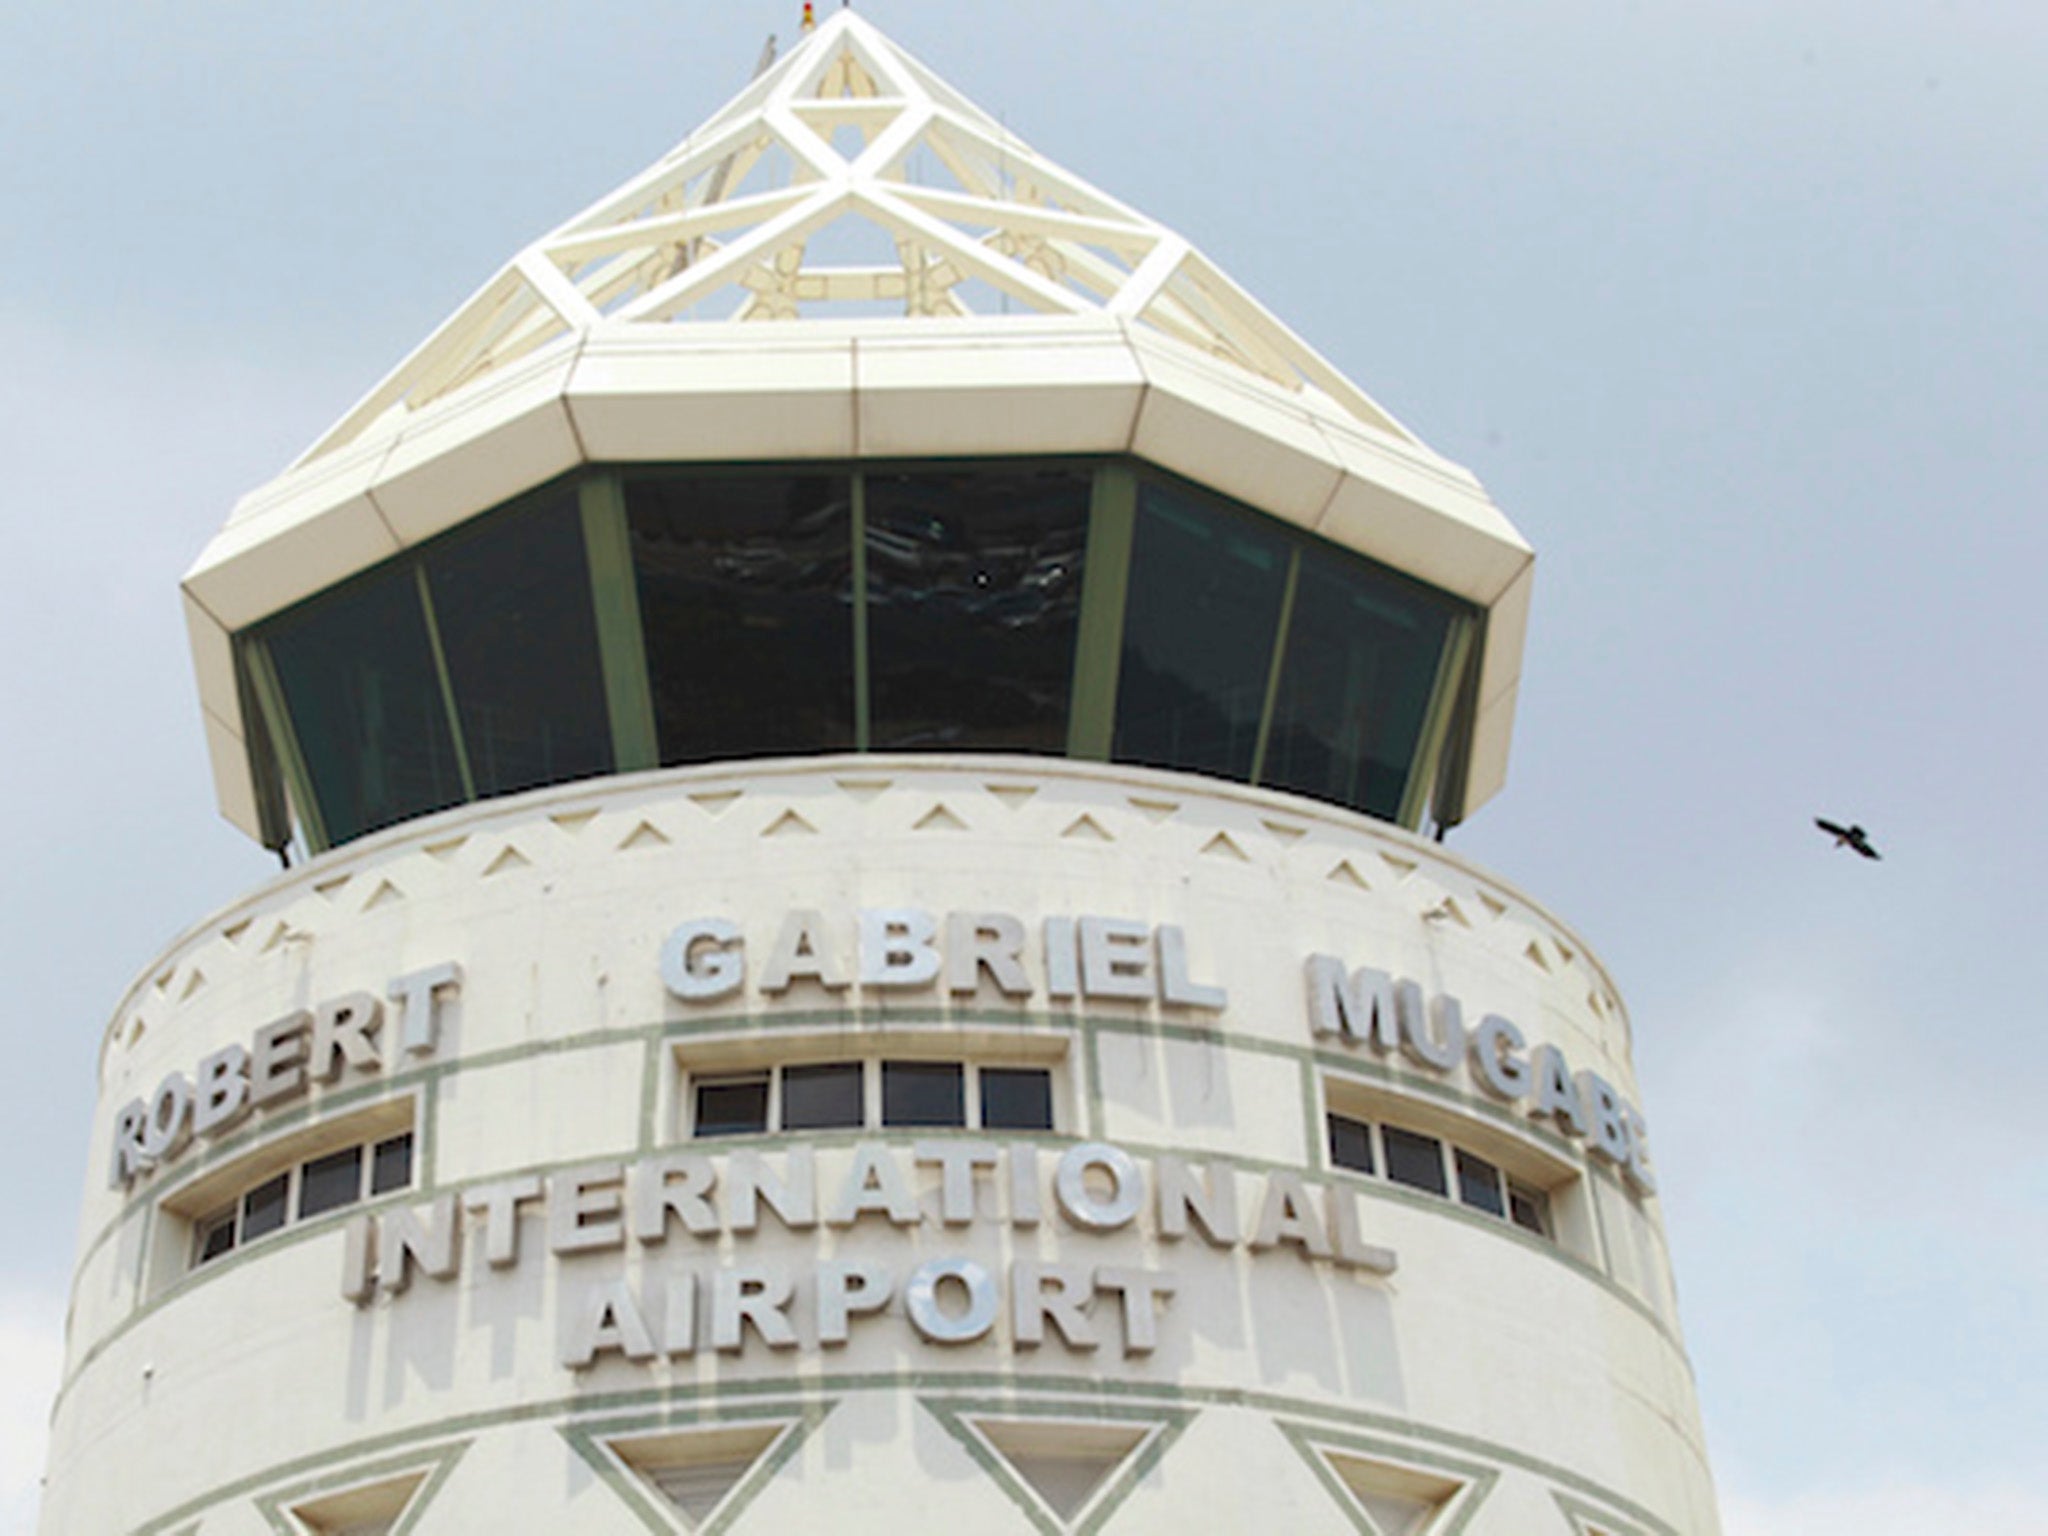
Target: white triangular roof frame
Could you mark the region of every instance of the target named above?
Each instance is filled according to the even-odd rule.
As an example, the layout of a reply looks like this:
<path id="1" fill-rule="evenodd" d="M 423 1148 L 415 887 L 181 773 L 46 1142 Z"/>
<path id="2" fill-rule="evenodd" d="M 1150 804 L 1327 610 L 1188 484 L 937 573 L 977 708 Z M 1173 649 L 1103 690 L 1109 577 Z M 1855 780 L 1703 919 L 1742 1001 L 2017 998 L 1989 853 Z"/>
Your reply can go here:
<path id="1" fill-rule="evenodd" d="M 1359 423 L 1412 445 L 1413 435 L 1181 237 L 1038 153 L 848 8 L 838 10 L 663 158 L 519 253 L 305 454 L 299 465 L 401 425 L 411 413 L 475 384 L 519 360 L 597 329 L 639 329 L 715 318 L 783 322 L 857 315 L 942 319 L 984 314 L 1117 317 L 1166 335 L 1290 391 L 1319 394 Z M 833 260 L 828 230 L 851 221 L 893 244 L 893 262 Z"/>

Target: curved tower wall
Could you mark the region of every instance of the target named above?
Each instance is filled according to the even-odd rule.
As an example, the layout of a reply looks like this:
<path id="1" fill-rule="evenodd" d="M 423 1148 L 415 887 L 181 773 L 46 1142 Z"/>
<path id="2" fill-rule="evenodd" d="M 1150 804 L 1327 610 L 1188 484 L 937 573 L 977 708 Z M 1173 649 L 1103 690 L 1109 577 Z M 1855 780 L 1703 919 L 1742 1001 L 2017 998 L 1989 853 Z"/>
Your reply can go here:
<path id="1" fill-rule="evenodd" d="M 1375 1533 L 1688 1533 L 1717 1529 L 1622 1003 L 1591 951 L 1526 897 L 1410 830 L 1311 798 L 1164 768 L 983 751 L 853 752 L 630 769 L 616 672 L 605 672 L 614 771 L 565 784 L 479 798 L 342 841 L 187 932 L 122 998 L 108 1030 L 43 1528 L 55 1532 L 771 1531 L 804 1524 L 1051 1532 L 1297 1527 Z M 1114 317 L 765 327 L 748 353 L 712 331 L 586 329 L 432 400 L 403 369 L 304 463 L 241 507 L 186 589 L 224 808 L 266 837 L 314 805 L 262 626 L 580 463 L 960 461 L 1030 454 L 1129 455 L 1471 604 L 1478 624 L 1456 707 L 1431 717 L 1460 809 L 1497 782 L 1526 602 L 1528 551 L 1475 485 L 1306 359 L 1292 392 L 1232 361 Z M 790 79 L 942 89 L 844 11 L 734 109 L 769 111 Z M 435 661 L 458 736 L 462 705 L 440 642 Z"/>
<path id="2" fill-rule="evenodd" d="M 651 1496 L 604 1452 L 679 1427 L 773 1420 L 803 1437 L 732 1518 L 737 1531 L 818 1515 L 872 1529 L 945 1517 L 1023 1531 L 1045 1512 L 996 1470 L 973 1425 L 1047 1420 L 1155 1435 L 1100 1529 L 1245 1528 L 1272 1519 L 1344 1530 L 1343 1476 L 1419 1489 L 1472 1531 L 1571 1530 L 1567 1510 L 1611 1531 L 1711 1529 L 1711 1499 L 1654 1201 L 1558 1120 L 1486 1089 L 1471 1050 L 1441 1071 L 1404 1046 L 1318 1032 L 1305 962 L 1323 954 L 1459 1000 L 1469 1032 L 1493 1015 L 1545 1046 L 1635 1103 L 1625 1016 L 1597 959 L 1536 905 L 1442 849 L 1362 818 L 1180 775 L 1027 759 L 845 758 L 666 773 L 465 809 L 375 837 L 283 879 L 192 931 L 124 1003 L 125 1036 L 108 1047 L 98 1146 L 113 1144 L 117 1106 L 272 1020 L 443 967 L 429 1051 L 403 1051 L 404 1001 L 386 1001 L 376 1072 L 341 1066 L 333 1084 L 193 1142 L 144 1190 L 93 1194 L 48 1513 L 52 1529 L 237 1530 L 264 1501 L 305 1504 L 324 1485 L 442 1470 L 415 1529 L 458 1531 L 544 1508 L 588 1531 L 644 1531 Z M 693 1083 L 765 1066 L 861 1060 L 1048 1069 L 1055 1123 L 1050 1133 L 883 1126 L 758 1137 L 693 1137 Z M 421 1147 L 417 1183 L 353 1211 L 299 1223 L 195 1269 L 192 1215 L 279 1167 L 404 1126 Z M 1435 1137 L 1547 1195 L 1549 1234 L 1385 1177 L 1332 1168 L 1328 1115 Z M 930 913 L 945 956 L 948 913 L 1013 916 L 1023 928 L 1021 994 L 981 965 L 970 993 L 946 973 L 903 987 L 861 981 L 860 913 Z M 984 1333 L 945 1343 L 909 1296 L 921 1265 L 976 1264 L 999 1309 Z M 1060 998 L 1046 919 L 1112 918 L 1114 970 Z M 663 945 L 698 918 L 724 918 L 740 941 L 700 940 L 690 961 L 715 989 L 724 955 L 745 955 L 738 990 L 692 1001 L 663 983 Z M 689 1182 L 694 1153 L 713 1175 L 704 1221 L 630 1230 L 653 1181 Z M 796 908 L 816 911 L 825 972 L 764 991 L 777 939 Z M 720 1348 L 718 1275 L 757 1277 L 776 1315 Z M 1057 1187 L 1063 1158 L 1093 1143 L 1129 1158 L 1134 1212 L 1101 1166 L 1071 1209 Z M 830 1336 L 831 1265 L 871 1269 L 889 1299 Z M 1019 1284 L 1055 1295 L 1082 1286 L 1083 1338 L 1040 1314 L 1036 1346 L 1018 1339 Z M 787 1187 L 815 1160 L 815 1199 L 745 1211 L 746 1161 Z M 430 1250 L 452 1207 L 461 1233 L 438 1275 L 390 1255 L 400 1227 Z M 515 1238 L 493 1263 L 491 1202 L 518 1196 Z M 965 1282 L 938 1282 L 939 1331 L 971 1311 Z M 945 1159 L 972 1189 L 948 1207 Z M 175 1426 L 210 1425 L 205 1455 Z M 1185 964 L 1161 965 L 1166 930 Z M 1213 1208 L 1225 1180 L 1236 1220 Z"/>

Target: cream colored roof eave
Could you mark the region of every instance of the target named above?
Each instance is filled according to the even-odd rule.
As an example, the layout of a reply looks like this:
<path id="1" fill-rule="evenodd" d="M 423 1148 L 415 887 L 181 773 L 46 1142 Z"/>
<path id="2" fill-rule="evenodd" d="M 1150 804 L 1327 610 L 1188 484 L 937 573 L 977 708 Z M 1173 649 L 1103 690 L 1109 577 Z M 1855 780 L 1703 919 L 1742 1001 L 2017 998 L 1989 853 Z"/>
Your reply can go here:
<path id="1" fill-rule="evenodd" d="M 1526 580 L 1533 553 L 1470 475 L 1416 444 L 1366 427 L 1326 404 L 1281 390 L 1181 343 L 1099 314 L 1043 321 L 843 322 L 787 327 L 678 327 L 657 334 L 600 325 L 413 416 L 397 432 L 303 464 L 244 499 L 184 580 L 223 811 L 252 835 L 255 798 L 241 744 L 247 738 L 227 649 L 228 637 L 562 473 L 590 463 L 885 459 L 1130 453 L 1489 609 L 1482 706 L 1496 705 L 1518 677 L 1525 608 L 1507 600 Z M 1474 765 L 1504 762 L 1506 712 L 1494 709 L 1473 749 Z M 1475 806 L 1498 780 L 1490 767 L 1469 799 Z"/>

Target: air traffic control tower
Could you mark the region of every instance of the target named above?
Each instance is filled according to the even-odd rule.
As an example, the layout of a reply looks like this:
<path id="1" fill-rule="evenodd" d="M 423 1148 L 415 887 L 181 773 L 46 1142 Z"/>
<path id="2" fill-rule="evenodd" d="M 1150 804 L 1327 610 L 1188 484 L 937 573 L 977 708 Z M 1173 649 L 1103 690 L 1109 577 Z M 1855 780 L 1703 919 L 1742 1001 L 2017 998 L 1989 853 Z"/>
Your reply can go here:
<path id="1" fill-rule="evenodd" d="M 1470 475 L 1426 447 L 1180 237 L 1047 160 L 853 13 L 839 10 L 668 155 L 515 258 L 281 477 L 241 502 L 184 587 L 221 808 L 292 867 L 174 942 L 119 1003 L 109 1024 L 43 1524 L 47 1533 L 233 1536 L 873 1532 L 1704 1536 L 1718 1528 L 1622 1003 L 1590 949 L 1537 903 L 1435 841 L 1502 783 L 1531 578 L 1531 551 Z"/>

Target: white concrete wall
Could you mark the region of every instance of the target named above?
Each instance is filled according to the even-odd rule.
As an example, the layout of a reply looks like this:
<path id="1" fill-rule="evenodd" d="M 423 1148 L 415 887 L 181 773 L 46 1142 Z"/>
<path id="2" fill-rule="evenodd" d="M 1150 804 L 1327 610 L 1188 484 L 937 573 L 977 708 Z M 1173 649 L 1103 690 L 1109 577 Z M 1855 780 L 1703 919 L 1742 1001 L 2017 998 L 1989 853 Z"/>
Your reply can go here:
<path id="1" fill-rule="evenodd" d="M 328 1488 L 422 1473 L 403 1530 L 684 1530 L 590 1445 L 662 1426 L 765 1417 L 795 1428 L 711 1523 L 741 1533 L 831 1522 L 834 1529 L 1367 1530 L 1330 1466 L 1396 1467 L 1453 1496 L 1430 1531 L 1711 1533 L 1718 1525 L 1654 1200 L 1568 1135 L 1452 1073 L 1311 1032 L 1303 960 L 1321 951 L 1459 996 L 1468 1022 L 1498 1012 L 1636 1102 L 1622 1005 L 1587 947 L 1525 898 L 1452 854 L 1384 825 L 1296 799 L 1164 773 L 1041 760 L 914 757 L 709 767 L 549 790 L 424 819 L 318 860 L 191 930 L 124 999 L 108 1031 L 64 1391 L 56 1415 L 44 1528 L 51 1532 L 264 1532 Z M 972 1221 L 942 1222 L 936 1169 L 913 1165 L 914 1142 L 980 1140 L 975 1132 L 861 1131 L 765 1140 L 774 1167 L 812 1145 L 827 1198 L 861 1147 L 884 1147 L 917 1181 L 922 1220 L 735 1233 L 551 1253 L 546 1198 L 526 1205 L 514 1263 L 487 1264 L 482 1220 L 466 1219 L 456 1273 L 356 1304 L 342 1297 L 349 1212 L 304 1222 L 193 1271 L 188 1216 L 286 1147 L 299 1153 L 345 1116 L 414 1122 L 421 1154 L 417 1187 L 373 1204 L 384 1215 L 502 1179 L 705 1150 L 722 1172 L 739 1141 L 685 1143 L 684 1073 L 693 1065 L 904 1052 L 1050 1066 L 1057 1084 L 1057 1130 L 985 1138 L 1037 1144 L 1042 1221 L 1021 1226 L 1006 1183 L 982 1179 Z M 1034 942 L 1029 998 L 815 986 L 687 1003 L 663 989 L 658 953 L 678 922 L 722 915 L 742 929 L 754 978 L 783 913 L 802 906 L 843 922 L 872 906 L 1013 913 L 1035 933 L 1046 916 L 1106 914 L 1185 930 L 1193 979 L 1228 992 L 1224 1009 L 1048 995 Z M 108 1167 L 121 1106 L 282 1014 L 448 960 L 462 967 L 432 1054 L 400 1055 L 384 1022 L 385 1063 L 191 1144 L 117 1190 Z M 1393 1252 L 1391 1274 L 1302 1252 L 1162 1238 L 1152 1208 L 1118 1231 L 1089 1232 L 1059 1214 L 1050 1179 L 1060 1155 L 1091 1139 L 1120 1147 L 1146 1172 L 1177 1155 L 1236 1181 L 1247 1227 L 1275 1177 L 1356 1203 L 1364 1241 Z M 919 1263 L 956 1255 L 1007 1284 L 1018 1260 L 1171 1273 L 1154 1351 L 1134 1354 L 1113 1294 L 1093 1303 L 1098 1348 L 1018 1347 L 1007 1315 L 974 1343 L 929 1343 L 907 1319 L 901 1283 Z M 658 1328 L 667 1278 L 759 1265 L 794 1277 L 796 1344 L 633 1360 L 613 1349 L 579 1370 L 561 1356 L 592 1291 L 623 1279 Z M 1329 1171 L 1321 1120 L 1326 1102 L 1438 1133 L 1551 1188 L 1556 1240 L 1376 1178 Z M 1154 1435 L 1124 1477 L 1066 1523 L 1008 1487 L 966 1424 L 980 1414 L 1135 1423 Z M 829 1260 L 885 1265 L 899 1292 L 837 1347 L 816 1342 L 816 1266 Z"/>

